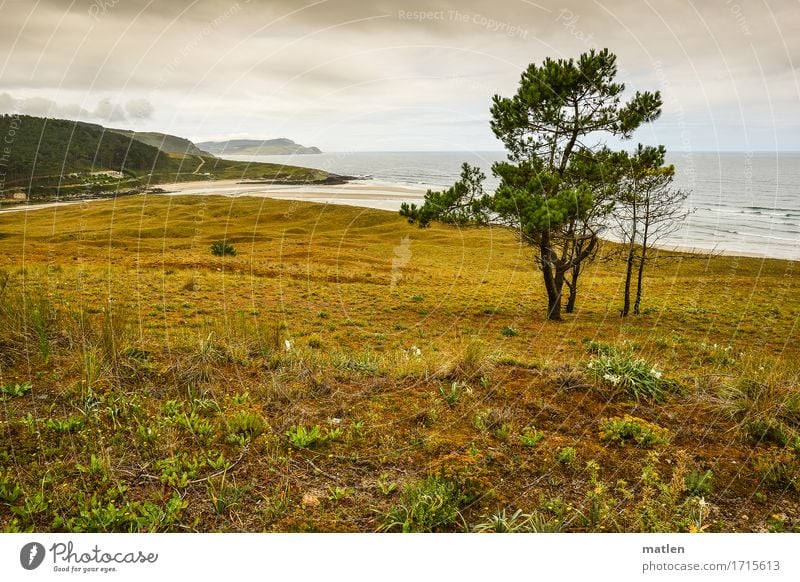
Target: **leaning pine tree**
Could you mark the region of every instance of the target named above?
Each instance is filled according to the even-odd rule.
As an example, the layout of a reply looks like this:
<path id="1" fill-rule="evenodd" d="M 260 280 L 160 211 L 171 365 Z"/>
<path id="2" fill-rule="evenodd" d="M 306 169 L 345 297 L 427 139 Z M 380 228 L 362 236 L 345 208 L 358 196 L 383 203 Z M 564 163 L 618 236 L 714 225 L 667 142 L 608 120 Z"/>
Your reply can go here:
<path id="1" fill-rule="evenodd" d="M 522 75 L 517 93 L 509 98 L 495 96 L 491 110 L 493 132 L 506 146 L 509 161 L 494 164 L 493 171 L 502 181 L 493 196 L 482 190 L 483 174 L 465 164 L 461 180 L 445 192 L 428 192 L 423 206 L 403 205 L 401 214 L 423 227 L 435 220 L 450 223 L 503 226 L 515 230 L 523 240 L 537 250 L 537 261 L 542 273 L 548 301 L 548 319 L 560 320 L 563 289 L 568 278 L 572 276 L 570 288 L 576 293 L 580 264 L 593 256 L 596 250 L 602 215 L 609 211 L 606 195 L 597 195 L 609 186 L 602 177 L 614 176 L 616 159 L 602 142 L 602 135 L 628 139 L 641 124 L 657 119 L 662 103 L 659 92 L 638 92 L 623 104 L 624 84 L 615 82 L 617 71 L 616 56 L 605 49 L 582 54 L 578 60 L 546 59 L 542 65 L 531 64 Z M 598 164 L 597 171 L 589 171 L 590 164 Z"/>

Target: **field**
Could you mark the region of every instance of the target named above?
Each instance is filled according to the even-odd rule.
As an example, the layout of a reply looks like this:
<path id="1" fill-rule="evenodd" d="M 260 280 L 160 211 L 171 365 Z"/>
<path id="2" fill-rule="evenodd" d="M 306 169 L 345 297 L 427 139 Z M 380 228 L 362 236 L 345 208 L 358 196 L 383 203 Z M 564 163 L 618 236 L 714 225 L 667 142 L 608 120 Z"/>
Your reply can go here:
<path id="1" fill-rule="evenodd" d="M 610 242 L 584 275 L 576 311 L 559 323 L 545 321 L 545 296 L 531 250 L 502 229 L 415 228 L 391 212 L 252 198 L 139 196 L 0 216 L 0 528 L 12 531 L 800 531 L 800 395 L 797 345 L 800 281 L 793 262 L 662 253 L 646 272 L 643 315 L 620 318 L 623 265 Z M 209 247 L 221 239 L 235 246 L 236 255 L 213 256 Z"/>

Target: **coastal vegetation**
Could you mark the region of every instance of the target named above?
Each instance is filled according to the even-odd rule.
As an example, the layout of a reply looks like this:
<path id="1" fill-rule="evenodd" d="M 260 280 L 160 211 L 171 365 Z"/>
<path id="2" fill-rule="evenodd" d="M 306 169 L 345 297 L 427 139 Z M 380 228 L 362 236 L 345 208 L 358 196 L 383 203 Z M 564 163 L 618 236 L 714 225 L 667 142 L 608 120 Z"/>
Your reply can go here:
<path id="1" fill-rule="evenodd" d="M 155 185 L 198 180 L 231 179 L 297 184 L 323 182 L 338 178 L 323 171 L 284 165 L 222 160 L 204 152 L 195 155 L 196 146 L 187 140 L 161 134 L 139 134 L 122 130 L 110 130 L 98 125 L 80 122 L 18 115 L 0 115 L 0 135 L 6 136 L 0 156 L 0 200 L 6 192 L 22 191 L 29 201 L 78 198 L 143 191 Z M 191 153 L 176 153 L 181 148 Z"/>
<path id="2" fill-rule="evenodd" d="M 643 275 L 649 299 L 638 317 L 619 318 L 626 261 L 598 259 L 623 256 L 627 247 L 599 240 L 597 260 L 583 266 L 581 300 L 560 324 L 549 321 L 540 275 L 530 268 L 531 247 L 505 228 L 456 229 L 435 223 L 421 230 L 393 212 L 248 197 L 136 196 L 0 216 L 0 527 L 5 531 L 469 531 L 483 532 L 630 531 L 800 531 L 800 372 L 796 322 L 800 314 L 800 286 L 795 262 L 650 251 L 655 258 Z M 235 248 L 236 255 L 209 251 L 218 240 Z"/>
<path id="3" fill-rule="evenodd" d="M 494 225 L 513 230 L 521 240 L 535 249 L 548 301 L 547 313 L 550 320 L 560 320 L 565 285 L 570 293 L 566 309 L 569 314 L 575 310 L 580 274 L 596 255 L 600 237 L 616 207 L 632 209 L 632 219 L 624 221 L 630 245 L 623 315 L 629 314 L 630 282 L 636 245 L 641 240 L 640 272 L 645 269 L 648 229 L 652 237 L 669 224 L 668 219 L 677 217 L 684 195 L 670 193 L 669 184 L 675 168 L 664 167 L 664 148 L 641 148 L 632 156 L 611 150 L 604 141 L 610 138 L 629 139 L 637 128 L 660 117 L 662 100 L 659 92 L 637 92 L 626 102 L 621 101 L 626 86 L 616 81 L 617 70 L 616 57 L 606 49 L 584 53 L 577 59 L 546 59 L 541 65 L 531 64 L 522 74 L 516 94 L 509 98 L 495 95 L 491 109 L 491 128 L 507 149 L 508 161 L 494 163 L 491 171 L 502 180 L 493 195 L 482 191 L 483 173 L 465 164 L 460 181 L 445 192 L 429 192 L 422 207 L 404 203 L 401 214 L 424 228 L 433 220 L 462 225 Z M 635 307 L 637 314 L 641 303 L 641 290 L 637 295 Z M 653 176 L 667 178 L 655 182 Z M 670 213 L 665 210 L 671 198 Z"/>

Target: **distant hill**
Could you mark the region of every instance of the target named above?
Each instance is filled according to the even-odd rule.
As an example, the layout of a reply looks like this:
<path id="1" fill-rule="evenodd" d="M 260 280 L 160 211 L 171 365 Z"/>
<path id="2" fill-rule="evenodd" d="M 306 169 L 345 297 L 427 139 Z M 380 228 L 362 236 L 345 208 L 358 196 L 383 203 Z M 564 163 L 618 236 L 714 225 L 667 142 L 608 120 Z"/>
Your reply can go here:
<path id="1" fill-rule="evenodd" d="M 197 144 L 198 147 L 212 154 L 219 155 L 233 155 L 237 154 L 250 155 L 281 155 L 314 154 L 322 153 L 318 147 L 306 147 L 286 138 L 265 140 L 239 139 L 216 142 L 202 142 Z"/>
<path id="2" fill-rule="evenodd" d="M 27 182 L 33 178 L 64 175 L 76 172 L 110 170 L 122 172 L 151 172 L 168 170 L 172 164 L 169 156 L 156 148 L 116 132 L 106 130 L 100 125 L 74 121 L 43 118 L 21 115 L 0 115 L 0 135 L 7 136 L 0 152 L 0 174 L 5 174 L 3 182 L 7 187 L 19 182 Z"/>
<path id="3" fill-rule="evenodd" d="M 99 125 L 68 120 L 0 114 L 0 203 L 24 192 L 30 200 L 66 199 L 89 196 L 140 192 L 155 184 L 168 184 L 179 181 L 225 179 L 291 184 L 343 183 L 348 177 L 334 175 L 320 170 L 276 164 L 224 160 L 203 151 L 189 140 L 165 134 L 106 128 Z"/>
<path id="4" fill-rule="evenodd" d="M 155 132 L 135 132 L 131 130 L 119 129 L 107 129 L 110 131 L 131 137 L 140 142 L 157 148 L 164 152 L 169 153 L 207 156 L 211 153 L 201 150 L 197 145 L 187 139 L 172 135 Z"/>

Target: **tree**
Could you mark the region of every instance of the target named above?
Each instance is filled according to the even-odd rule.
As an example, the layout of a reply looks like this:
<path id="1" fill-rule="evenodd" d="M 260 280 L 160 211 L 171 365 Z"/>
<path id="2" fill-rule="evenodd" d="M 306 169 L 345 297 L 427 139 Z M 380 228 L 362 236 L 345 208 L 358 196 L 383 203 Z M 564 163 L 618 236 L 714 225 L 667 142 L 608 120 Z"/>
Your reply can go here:
<path id="1" fill-rule="evenodd" d="M 623 299 L 622 317 L 627 316 L 630 311 L 632 275 L 635 268 L 637 272 L 636 295 L 633 307 L 634 314 L 639 314 L 643 293 L 643 276 L 645 265 L 649 259 L 648 250 L 665 237 L 679 228 L 681 220 L 689 214 L 684 204 L 689 192 L 672 187 L 675 171 L 674 165 L 665 165 L 666 150 L 664 146 L 652 147 L 639 145 L 632 155 L 626 156 L 625 171 L 621 179 L 620 192 L 614 215 L 626 246 L 626 269 Z"/>
<path id="2" fill-rule="evenodd" d="M 496 95 L 493 99 L 491 129 L 507 148 L 509 161 L 496 163 L 491 170 L 502 180 L 494 196 L 484 193 L 474 169 L 465 166 L 462 179 L 446 192 L 427 192 L 424 206 L 405 205 L 400 213 L 424 227 L 432 220 L 482 225 L 493 224 L 513 229 L 526 242 L 538 250 L 537 262 L 542 273 L 548 300 L 547 317 L 560 321 L 563 286 L 569 280 L 574 295 L 581 264 L 596 252 L 601 221 L 597 220 L 607 209 L 606 199 L 596 193 L 609 164 L 616 160 L 602 143 L 587 144 L 603 135 L 627 139 L 642 124 L 660 116 L 661 98 L 659 93 L 638 92 L 623 104 L 624 84 L 615 82 L 617 71 L 615 56 L 606 49 L 582 54 L 578 60 L 546 59 L 542 65 L 531 64 L 522 75 L 517 93 L 509 98 Z"/>

